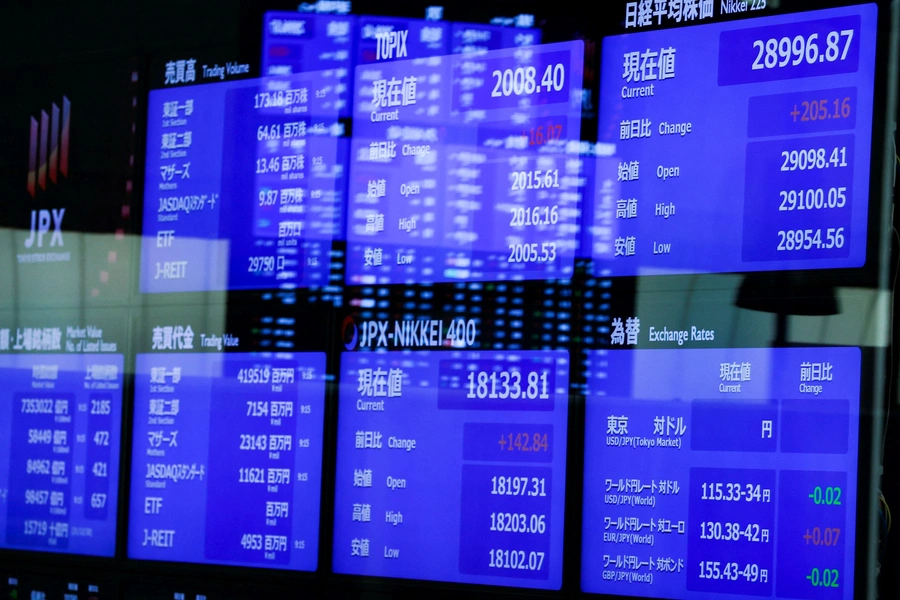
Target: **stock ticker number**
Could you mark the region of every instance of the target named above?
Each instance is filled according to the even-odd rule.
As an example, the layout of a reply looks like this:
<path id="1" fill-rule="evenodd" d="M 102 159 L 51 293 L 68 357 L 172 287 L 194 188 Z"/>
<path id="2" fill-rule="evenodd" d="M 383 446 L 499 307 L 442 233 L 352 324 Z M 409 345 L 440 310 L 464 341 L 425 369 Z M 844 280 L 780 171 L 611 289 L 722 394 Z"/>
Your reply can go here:
<path id="1" fill-rule="evenodd" d="M 539 84 L 536 79 L 537 71 L 533 66 L 501 70 L 494 70 L 491 76 L 497 79 L 492 93 L 492 97 L 500 97 L 514 95 L 518 96 L 553 91 L 558 92 L 563 90 L 565 82 L 565 67 L 562 63 L 554 65 L 547 65 Z"/>
<path id="2" fill-rule="evenodd" d="M 752 47 L 758 51 L 752 66 L 753 70 L 780 68 L 791 66 L 795 67 L 804 63 L 813 64 L 826 61 L 830 63 L 846 59 L 854 36 L 854 29 L 828 32 L 825 40 L 826 44 L 824 51 L 820 49 L 819 33 L 813 33 L 808 36 L 798 35 L 794 37 L 773 38 L 766 40 L 755 40 Z"/>
<path id="3" fill-rule="evenodd" d="M 529 372 L 525 378 L 525 384 L 523 388 L 523 374 L 518 371 L 511 371 L 491 372 L 481 371 L 477 373 L 473 371 L 469 373 L 467 398 L 513 399 L 544 400 L 549 399 L 548 382 L 548 372 Z"/>

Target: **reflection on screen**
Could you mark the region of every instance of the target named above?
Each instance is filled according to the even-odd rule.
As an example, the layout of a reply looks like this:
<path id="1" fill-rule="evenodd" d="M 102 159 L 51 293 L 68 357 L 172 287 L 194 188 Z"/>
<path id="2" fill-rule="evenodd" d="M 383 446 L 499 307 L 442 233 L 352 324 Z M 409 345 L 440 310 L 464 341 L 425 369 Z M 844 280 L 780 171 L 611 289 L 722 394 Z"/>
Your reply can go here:
<path id="1" fill-rule="evenodd" d="M 395 352 L 343 354 L 340 375 L 333 563 L 335 571 L 341 573 L 559 590 L 562 573 L 567 419 L 568 355 L 565 351 L 467 352 L 442 351 Z"/>
<path id="2" fill-rule="evenodd" d="M 158 90 L 150 93 L 144 221 L 142 244 L 141 290 L 149 293 L 271 288 L 291 289 L 327 283 L 331 242 L 338 225 L 336 175 L 340 170 L 336 125 L 338 106 L 323 90 L 331 85 L 316 72 L 284 77 L 249 80 Z"/>
<path id="3" fill-rule="evenodd" d="M 131 558 L 178 562 L 221 564 L 312 571 L 317 565 L 325 384 L 325 353 L 199 354 L 140 354 L 137 359 L 130 519 L 128 553 Z"/>
<path id="4" fill-rule="evenodd" d="M 5 548 L 112 557 L 115 550 L 122 395 L 123 357 L 117 354 L 45 354 L 31 356 L 15 355 L 0 356 L 0 379 L 4 383 L 0 398 L 0 501 L 0 547 Z M 53 346 L 53 328 L 36 330 L 43 345 L 44 331 L 52 333 L 48 342 Z"/>
<path id="5" fill-rule="evenodd" d="M 585 435 L 583 542 L 581 586 L 584 591 L 644 597 L 725 598 L 735 595 L 792 598 L 853 598 L 854 580 L 860 352 L 857 348 L 793 348 L 785 349 L 717 349 L 589 351 Z"/>

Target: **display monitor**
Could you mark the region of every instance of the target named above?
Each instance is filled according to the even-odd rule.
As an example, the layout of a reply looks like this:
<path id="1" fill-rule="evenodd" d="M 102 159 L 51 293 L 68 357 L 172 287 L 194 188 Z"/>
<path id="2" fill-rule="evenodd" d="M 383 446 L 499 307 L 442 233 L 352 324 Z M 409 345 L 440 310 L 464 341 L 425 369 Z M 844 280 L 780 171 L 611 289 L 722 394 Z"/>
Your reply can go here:
<path id="1" fill-rule="evenodd" d="M 529 588 L 560 589 L 562 577 L 568 402 L 568 353 L 564 351 L 436 351 L 353 352 L 342 355 L 339 390 L 333 564 L 336 573 Z M 408 330 L 417 321 L 403 321 Z"/>
<path id="2" fill-rule="evenodd" d="M 872 4 L 718 22 L 706 19 L 714 14 L 699 14 L 694 10 L 642 18 L 633 14 L 625 25 L 634 31 L 603 39 L 598 138 L 618 163 L 608 177 L 597 178 L 595 200 L 603 205 L 585 221 L 594 231 L 591 249 L 595 275 L 649 275 L 671 273 L 769 271 L 861 267 L 866 262 L 878 9 Z M 641 28 L 661 24 L 674 27 L 640 32 Z"/>
<path id="3" fill-rule="evenodd" d="M 123 359 L 122 354 L 100 354 L 89 351 L 78 354 L 9 354 L 0 356 L 0 416 L 0 548 L 110 557 L 115 554 L 122 403 Z M 84 349 L 100 343 L 92 333 L 100 330 L 71 327 L 64 335 L 59 327 L 0 329 L 0 347 L 4 339 L 25 353 L 44 346 L 75 352 L 75 344 Z"/>
<path id="4" fill-rule="evenodd" d="M 128 545 L 128 558 L 307 571 L 317 569 L 325 391 L 325 353 L 139 353 L 135 376 L 134 427 Z"/>
<path id="5" fill-rule="evenodd" d="M 340 169 L 336 124 L 339 107 L 326 91 L 333 85 L 317 71 L 287 76 L 174 87 L 150 92 L 141 269 L 141 291 L 147 293 L 184 292 L 260 289 L 290 289 L 327 284 L 331 243 L 338 226 L 339 193 L 335 171 Z"/>
<path id="6" fill-rule="evenodd" d="M 656 598 L 702 598 L 763 597 L 848 600 L 854 598 L 861 354 L 858 348 L 812 348 L 589 351 L 585 430 L 581 589 L 586 592 Z"/>

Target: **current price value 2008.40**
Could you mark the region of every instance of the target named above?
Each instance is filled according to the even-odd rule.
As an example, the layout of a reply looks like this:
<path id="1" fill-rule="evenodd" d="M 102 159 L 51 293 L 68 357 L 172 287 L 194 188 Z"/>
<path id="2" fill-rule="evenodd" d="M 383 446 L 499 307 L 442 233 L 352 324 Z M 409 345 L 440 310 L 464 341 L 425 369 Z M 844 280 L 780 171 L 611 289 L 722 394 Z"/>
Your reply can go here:
<path id="1" fill-rule="evenodd" d="M 553 65 L 547 65 L 540 82 L 536 80 L 537 72 L 536 68 L 532 66 L 515 68 L 515 69 L 494 70 L 492 74 L 496 81 L 491 97 L 498 97 L 514 95 L 523 95 L 554 91 L 559 92 L 563 90 L 565 83 L 565 65 L 560 63 Z"/>

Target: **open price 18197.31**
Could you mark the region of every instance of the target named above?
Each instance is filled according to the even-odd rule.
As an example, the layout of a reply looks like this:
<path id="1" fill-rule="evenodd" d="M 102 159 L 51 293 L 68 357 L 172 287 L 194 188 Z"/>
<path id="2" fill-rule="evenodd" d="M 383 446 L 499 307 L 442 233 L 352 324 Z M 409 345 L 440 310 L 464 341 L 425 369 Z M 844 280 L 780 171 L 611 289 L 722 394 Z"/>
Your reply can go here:
<path id="1" fill-rule="evenodd" d="M 491 495 L 512 496 L 541 497 L 546 497 L 547 493 L 546 488 L 546 480 L 542 477 L 495 476 L 491 478 Z"/>
<path id="2" fill-rule="evenodd" d="M 847 60 L 854 36 L 854 30 L 848 29 L 839 31 L 832 31 L 825 35 L 825 45 L 824 49 L 820 47 L 820 38 L 818 33 L 813 33 L 808 36 L 800 35 L 792 37 L 772 38 L 765 40 L 753 40 L 753 46 L 758 52 L 752 64 L 752 70 L 760 70 L 785 67 L 790 66 L 795 67 L 805 63 L 810 65 L 825 62 L 832 63 Z"/>

